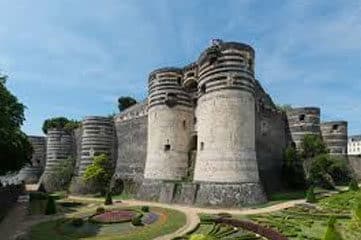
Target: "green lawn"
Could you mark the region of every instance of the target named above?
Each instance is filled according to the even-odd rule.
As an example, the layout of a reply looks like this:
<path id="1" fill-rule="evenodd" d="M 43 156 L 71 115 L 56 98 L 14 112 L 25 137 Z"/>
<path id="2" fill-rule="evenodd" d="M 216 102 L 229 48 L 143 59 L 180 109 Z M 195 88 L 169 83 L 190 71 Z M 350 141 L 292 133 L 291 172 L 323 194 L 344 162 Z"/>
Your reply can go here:
<path id="1" fill-rule="evenodd" d="M 131 223 L 101 224 L 96 224 L 87 222 L 81 227 L 73 227 L 66 218 L 59 219 L 59 220 L 44 222 L 36 225 L 31 228 L 30 237 L 33 240 L 49 240 L 47 239 L 56 240 L 84 239 L 101 240 L 147 240 L 176 231 L 186 223 L 186 216 L 182 213 L 174 210 L 161 208 L 152 208 L 151 206 L 150 211 L 158 214 L 159 216 L 157 221 L 149 225 L 137 227 L 133 226 Z M 94 213 L 94 206 L 90 209 L 86 207 L 77 209 L 78 211 L 71 214 L 71 216 L 88 216 Z M 139 210 L 140 206 L 133 209 Z"/>

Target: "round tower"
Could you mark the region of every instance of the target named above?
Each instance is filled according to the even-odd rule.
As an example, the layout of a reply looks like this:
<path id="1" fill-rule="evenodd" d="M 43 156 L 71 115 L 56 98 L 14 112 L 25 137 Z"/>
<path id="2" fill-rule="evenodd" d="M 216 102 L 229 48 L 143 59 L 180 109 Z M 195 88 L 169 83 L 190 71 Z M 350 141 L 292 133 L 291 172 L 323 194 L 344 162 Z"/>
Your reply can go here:
<path id="1" fill-rule="evenodd" d="M 230 42 L 214 45 L 202 53 L 198 61 L 198 72 L 199 76 L 198 89 L 198 101 L 196 111 L 198 139 L 198 148 L 194 174 L 194 181 L 201 183 L 196 200 L 201 204 L 214 204 L 231 206 L 253 204 L 265 201 L 265 197 L 259 181 L 259 175 L 256 156 L 255 145 L 255 91 L 254 64 L 255 54 L 253 48 L 246 44 Z"/>
<path id="2" fill-rule="evenodd" d="M 71 134 L 70 134 L 66 131 L 62 129 L 49 129 L 47 135 L 47 147 L 46 162 L 44 174 L 47 174 L 52 172 L 58 166 L 61 161 L 65 161 L 69 156 L 72 156 L 73 144 L 73 138 Z"/>
<path id="3" fill-rule="evenodd" d="M 29 136 L 28 138 L 33 148 L 33 152 L 31 161 L 32 165 L 32 166 L 36 166 L 42 168 L 46 167 L 45 166 L 46 156 L 46 138 L 42 136 Z"/>
<path id="4" fill-rule="evenodd" d="M 182 70 L 177 68 L 162 68 L 152 72 L 149 77 L 148 119 L 148 134 L 147 155 L 144 174 L 144 179 L 157 180 L 180 180 L 187 176 L 188 154 L 188 147 L 193 121 L 193 113 L 190 95 L 185 92 L 182 86 L 183 81 L 182 74 Z"/>
<path id="5" fill-rule="evenodd" d="M 96 116 L 89 116 L 84 118 L 82 122 L 82 127 L 81 152 L 81 157 L 80 162 L 78 168 L 78 176 L 82 176 L 86 169 L 93 161 L 93 157 L 102 154 L 107 154 L 112 162 L 113 157 L 114 139 L 114 128 L 113 119 L 108 117 Z"/>
<path id="6" fill-rule="evenodd" d="M 287 112 L 287 116 L 289 127 L 290 132 L 292 141 L 298 149 L 299 148 L 304 136 L 310 134 L 320 135 L 320 108 L 314 107 L 303 107 L 301 108 L 294 108 L 288 111 Z"/>
<path id="7" fill-rule="evenodd" d="M 347 121 L 333 121 L 329 122 L 325 122 L 321 123 L 321 131 L 322 137 L 327 147 L 332 155 L 347 155 L 348 133 L 347 134 L 348 125 Z"/>

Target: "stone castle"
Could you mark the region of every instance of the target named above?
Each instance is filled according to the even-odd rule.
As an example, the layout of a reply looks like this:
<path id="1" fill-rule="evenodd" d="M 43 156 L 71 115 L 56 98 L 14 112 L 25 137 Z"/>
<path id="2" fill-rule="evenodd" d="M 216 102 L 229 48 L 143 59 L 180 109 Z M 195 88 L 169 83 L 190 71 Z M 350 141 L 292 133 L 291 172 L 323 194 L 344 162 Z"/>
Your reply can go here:
<path id="1" fill-rule="evenodd" d="M 43 166 L 43 171 L 41 180 L 47 188 L 51 189 L 51 184 L 46 179 L 57 164 L 71 156 L 76 158 L 74 177 L 69 190 L 74 193 L 85 193 L 94 191 L 93 187 L 82 183 L 81 176 L 85 169 L 92 161 L 92 157 L 100 153 L 107 153 L 114 162 L 114 171 L 113 182 L 120 183 L 124 189 L 142 199 L 189 204 L 227 206 L 236 206 L 260 203 L 266 201 L 268 193 L 282 188 L 281 175 L 284 149 L 292 144 L 299 148 L 302 137 L 306 134 L 322 135 L 331 154 L 347 155 L 347 122 L 343 121 L 320 123 L 320 109 L 315 107 L 294 108 L 285 112 L 276 107 L 272 100 L 255 77 L 255 51 L 251 46 L 241 43 L 216 41 L 208 48 L 202 52 L 196 61 L 182 68 L 168 67 L 158 69 L 150 73 L 148 80 L 148 99 L 131 107 L 112 118 L 97 116 L 85 117 L 80 128 L 71 133 L 58 129 L 50 129 L 46 138 L 36 137 L 29 138 L 36 145 L 33 161 L 34 167 Z M 35 170 L 31 167 L 23 170 L 23 176 L 34 175 Z"/>

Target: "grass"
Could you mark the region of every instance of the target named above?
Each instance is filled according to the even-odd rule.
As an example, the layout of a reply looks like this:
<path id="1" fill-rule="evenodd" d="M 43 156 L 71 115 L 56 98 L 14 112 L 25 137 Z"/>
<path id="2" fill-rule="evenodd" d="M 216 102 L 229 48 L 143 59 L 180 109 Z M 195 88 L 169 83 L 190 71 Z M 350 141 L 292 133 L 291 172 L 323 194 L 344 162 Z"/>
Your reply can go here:
<path id="1" fill-rule="evenodd" d="M 340 232 L 344 239 L 351 240 L 357 240 L 361 239 L 361 224 L 359 225 L 353 223 L 351 211 L 354 205 L 361 195 L 361 191 L 357 192 L 342 192 L 331 196 L 323 198 L 313 207 L 309 205 L 301 205 L 291 208 L 271 213 L 245 216 L 236 216 L 236 218 L 243 219 L 248 219 L 267 227 L 270 227 L 280 232 L 286 236 L 291 240 L 301 239 L 308 240 L 313 240 L 322 239 L 327 229 L 327 222 L 331 216 L 335 216 L 337 220 L 336 229 Z M 281 195 L 282 198 L 287 196 Z"/>
<path id="2" fill-rule="evenodd" d="M 149 225 L 138 227 L 134 227 L 131 223 L 107 224 L 93 224 L 87 223 L 80 228 L 75 228 L 71 226 L 66 218 L 54 221 L 49 221 L 38 224 L 32 227 L 30 233 L 30 239 L 35 240 L 45 240 L 49 239 L 56 240 L 80 239 L 105 240 L 146 240 L 150 239 L 173 232 L 186 224 L 186 216 L 182 213 L 174 210 L 161 208 L 150 208 L 150 211 L 159 214 L 159 217 L 157 221 Z M 94 212 L 94 206 L 90 208 L 86 206 L 85 207 L 77 209 L 77 212 L 71 214 L 72 217 L 77 216 L 88 216 Z M 141 207 L 134 207 L 133 209 L 139 211 Z"/>
<path id="3" fill-rule="evenodd" d="M 306 195 L 305 196 L 305 191 L 300 191 L 284 192 L 274 193 L 269 196 L 269 200 L 272 201 L 287 201 L 291 200 L 304 199 Z"/>

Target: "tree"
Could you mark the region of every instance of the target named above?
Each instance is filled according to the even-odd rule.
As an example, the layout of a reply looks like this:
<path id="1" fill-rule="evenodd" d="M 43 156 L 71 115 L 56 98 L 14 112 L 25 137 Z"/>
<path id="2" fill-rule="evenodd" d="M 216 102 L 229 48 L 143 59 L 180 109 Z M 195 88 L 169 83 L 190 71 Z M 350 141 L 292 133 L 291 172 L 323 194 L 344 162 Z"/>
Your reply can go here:
<path id="1" fill-rule="evenodd" d="M 127 96 L 128 97 L 123 96 L 123 97 L 118 98 L 118 108 L 120 112 L 121 112 L 133 105 L 137 103 L 137 102 L 134 98 Z"/>
<path id="2" fill-rule="evenodd" d="M 20 128 L 24 121 L 25 120 L 24 113 L 25 106 L 21 103 L 18 100 L 5 86 L 7 78 L 6 76 L 0 75 L 0 165 L 0 175 L 10 171 L 16 171 L 23 167 L 26 163 L 30 163 L 33 150 L 31 144 L 26 135 L 22 132 Z"/>
<path id="3" fill-rule="evenodd" d="M 49 175 L 46 180 L 51 185 L 56 189 L 59 190 L 63 190 L 67 189 L 70 183 L 73 176 L 75 163 L 75 159 L 73 157 L 69 157 L 65 160 L 60 162 Z"/>
<path id="4" fill-rule="evenodd" d="M 306 134 L 302 140 L 301 145 L 302 152 L 301 150 L 301 155 L 303 159 L 309 159 L 321 154 L 325 154 L 329 152 L 328 151 L 322 139 L 319 135 L 309 134 Z"/>
<path id="5" fill-rule="evenodd" d="M 90 183 L 90 182 L 100 187 L 102 187 L 102 194 L 106 193 L 110 183 L 112 175 L 112 172 L 111 163 L 107 155 L 103 154 L 96 156 L 93 157 L 93 161 L 92 164 L 87 167 L 83 175 L 83 179 L 86 183 Z"/>
<path id="6" fill-rule="evenodd" d="M 48 129 L 56 128 L 54 129 L 62 129 L 66 130 L 70 132 L 75 129 L 81 126 L 81 123 L 78 121 L 74 120 L 70 120 L 64 117 L 54 117 L 56 118 L 51 118 L 44 121 L 42 128 L 43 132 L 47 135 Z"/>
<path id="7" fill-rule="evenodd" d="M 293 188 L 304 189 L 305 185 L 305 177 L 301 159 L 297 151 L 294 147 L 287 147 L 284 152 L 283 164 L 282 173 L 283 181 L 287 186 L 288 187 Z"/>

